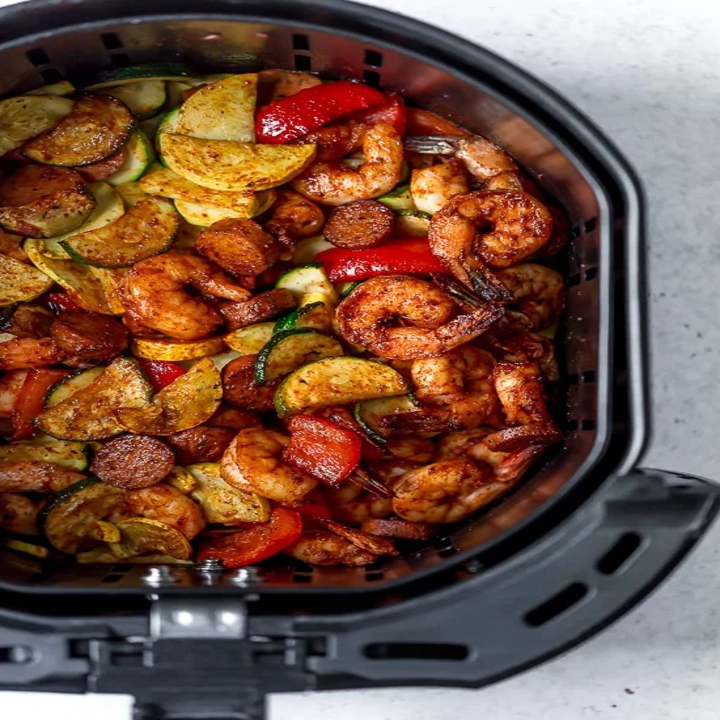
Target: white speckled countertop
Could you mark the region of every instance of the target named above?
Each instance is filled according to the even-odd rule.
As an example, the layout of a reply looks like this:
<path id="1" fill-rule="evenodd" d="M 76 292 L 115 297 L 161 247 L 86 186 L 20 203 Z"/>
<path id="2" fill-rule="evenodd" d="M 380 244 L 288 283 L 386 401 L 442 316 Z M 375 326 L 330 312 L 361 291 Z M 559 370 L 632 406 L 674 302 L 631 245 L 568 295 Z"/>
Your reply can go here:
<path id="1" fill-rule="evenodd" d="M 720 246 L 716 216 L 720 187 L 720 103 L 720 7 L 705 0 L 604 0 L 600 3 L 580 0 L 375 0 L 375 4 L 420 18 L 476 40 L 541 77 L 594 118 L 630 158 L 645 183 L 649 201 L 649 261 L 651 282 L 653 390 L 656 433 L 644 464 L 720 478 L 720 443 L 717 439 L 720 387 L 716 368 L 720 357 Z M 718 589 L 720 585 L 720 528 L 718 524 L 679 571 L 640 607 L 605 632 L 569 654 L 522 675 L 483 690 L 408 689 L 279 696 L 271 700 L 272 720 L 455 720 L 488 716 L 496 720 L 581 720 L 588 717 L 615 720 L 716 720 L 720 715 Z M 0 716 L 36 720 L 68 714 L 76 720 L 128 720 L 130 701 L 127 697 L 66 697 L 0 692 Z"/>

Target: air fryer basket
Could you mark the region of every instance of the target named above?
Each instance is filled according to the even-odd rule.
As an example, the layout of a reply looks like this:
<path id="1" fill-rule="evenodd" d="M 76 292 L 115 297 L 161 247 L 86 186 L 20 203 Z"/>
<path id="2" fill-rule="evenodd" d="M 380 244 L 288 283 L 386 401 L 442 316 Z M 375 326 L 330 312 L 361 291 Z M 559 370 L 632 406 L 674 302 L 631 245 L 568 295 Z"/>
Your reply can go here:
<path id="1" fill-rule="evenodd" d="M 281 566 L 234 575 L 179 568 L 167 576 L 140 566 L 52 566 L 2 551 L 0 554 L 0 687 L 134 692 L 146 703 L 189 717 L 214 709 L 253 716 L 265 691 L 407 683 L 479 685 L 518 671 L 573 645 L 627 610 L 675 566 L 717 513 L 717 488 L 703 480 L 633 469 L 647 437 L 643 318 L 642 205 L 638 183 L 622 158 L 590 122 L 536 80 L 484 50 L 422 24 L 373 8 L 331 1 L 287 2 L 218 1 L 34 2 L 0 11 L 0 98 L 65 76 L 79 86 L 92 81 L 100 69 L 147 62 L 183 61 L 198 71 L 242 71 L 279 66 L 362 80 L 402 94 L 410 102 L 438 112 L 502 145 L 565 208 L 574 232 L 567 259 L 568 286 L 562 331 L 567 391 L 565 414 L 566 439 L 513 495 L 438 542 L 410 556 L 363 569 Z M 172 678 L 173 694 L 162 689 L 164 679 Z M 202 692 L 211 681 L 214 693 Z"/>

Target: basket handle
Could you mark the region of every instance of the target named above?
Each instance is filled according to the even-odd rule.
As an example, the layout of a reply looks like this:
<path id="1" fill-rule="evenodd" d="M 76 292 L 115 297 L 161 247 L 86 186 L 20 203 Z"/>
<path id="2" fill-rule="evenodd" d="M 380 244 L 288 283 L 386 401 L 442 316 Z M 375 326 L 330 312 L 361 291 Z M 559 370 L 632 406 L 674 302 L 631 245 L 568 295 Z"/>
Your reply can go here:
<path id="1" fill-rule="evenodd" d="M 379 618 L 343 623 L 336 619 L 328 656 L 309 658 L 310 670 L 318 673 L 317 684 L 320 689 L 415 684 L 479 687 L 534 665 L 571 648 L 617 619 L 654 589 L 686 555 L 719 512 L 720 486 L 700 478 L 652 470 L 639 470 L 628 476 L 618 477 L 606 486 L 600 499 L 570 516 L 559 528 L 513 558 L 487 570 L 480 568 L 475 576 L 423 599 L 411 600 L 381 611 Z"/>

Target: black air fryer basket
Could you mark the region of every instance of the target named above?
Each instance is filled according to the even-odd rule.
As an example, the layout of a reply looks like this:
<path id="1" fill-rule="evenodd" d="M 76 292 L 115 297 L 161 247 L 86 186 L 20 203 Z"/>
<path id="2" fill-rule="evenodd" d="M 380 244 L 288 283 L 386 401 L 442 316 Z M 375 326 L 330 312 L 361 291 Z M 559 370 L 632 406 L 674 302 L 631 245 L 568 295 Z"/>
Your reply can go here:
<path id="1" fill-rule="evenodd" d="M 718 512 L 718 487 L 695 477 L 635 468 L 647 436 L 644 301 L 641 192 L 631 169 L 591 122 L 544 85 L 484 49 L 413 20 L 373 8 L 327 0 L 272 2 L 268 0 L 50 0 L 0 10 L 0 97 L 66 77 L 79 86 L 92 81 L 103 68 L 150 62 L 181 61 L 202 72 L 243 71 L 276 66 L 360 79 L 400 93 L 410 102 L 440 113 L 502 145 L 566 209 L 573 231 L 567 261 L 568 287 L 562 333 L 566 379 L 565 441 L 513 495 L 416 554 L 365 568 L 300 568 L 293 566 L 219 572 L 198 567 L 54 566 L 7 551 L 0 552 L 0 689 L 133 693 L 139 717 L 261 717 L 264 695 L 270 692 L 417 684 L 476 687 L 519 672 L 582 641 L 630 609 L 680 562 Z"/>

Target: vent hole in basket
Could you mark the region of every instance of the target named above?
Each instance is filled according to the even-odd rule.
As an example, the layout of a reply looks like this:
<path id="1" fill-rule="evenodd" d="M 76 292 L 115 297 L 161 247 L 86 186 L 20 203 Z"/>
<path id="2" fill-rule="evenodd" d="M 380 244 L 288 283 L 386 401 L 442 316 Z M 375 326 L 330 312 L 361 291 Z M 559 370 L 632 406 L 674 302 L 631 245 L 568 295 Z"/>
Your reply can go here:
<path id="1" fill-rule="evenodd" d="M 584 223 L 583 228 L 585 233 L 591 233 L 597 226 L 597 218 L 591 218 Z"/>
<path id="2" fill-rule="evenodd" d="M 380 75 L 378 72 L 371 70 L 364 70 L 363 73 L 363 79 L 365 83 L 373 87 L 378 87 L 380 84 Z"/>
<path id="3" fill-rule="evenodd" d="M 571 275 L 567 277 L 566 282 L 566 287 L 573 287 L 579 285 L 582 279 L 580 274 L 576 273 Z"/>
<path id="4" fill-rule="evenodd" d="M 312 580 L 312 573 L 310 572 L 305 573 L 301 572 L 296 572 L 293 574 L 292 581 L 295 583 L 303 584 L 306 583 L 310 583 Z"/>
<path id="5" fill-rule="evenodd" d="M 105 48 L 110 51 L 119 49 L 123 47 L 123 44 L 119 37 L 114 33 L 106 33 L 99 36 Z"/>
<path id="6" fill-rule="evenodd" d="M 374 660 L 425 660 L 448 661 L 465 661 L 471 652 L 468 647 L 460 644 L 440 643 L 370 643 L 363 648 L 363 653 L 366 658 Z"/>
<path id="7" fill-rule="evenodd" d="M 40 74 L 44 81 L 49 84 L 57 83 L 63 79 L 63 75 L 55 68 L 47 68 L 49 69 L 42 70 Z"/>
<path id="8" fill-rule="evenodd" d="M 583 583 L 573 583 L 543 603 L 537 606 L 525 614 L 524 619 L 527 625 L 534 627 L 539 627 L 562 614 L 578 603 L 587 595 L 589 590 L 588 586 Z"/>
<path id="9" fill-rule="evenodd" d="M 447 557 L 456 554 L 458 551 L 453 542 L 452 538 L 437 538 L 434 544 L 440 557 Z"/>
<path id="10" fill-rule="evenodd" d="M 101 583 L 106 584 L 112 584 L 117 582 L 124 577 L 124 573 L 112 573 L 102 578 Z"/>
<path id="11" fill-rule="evenodd" d="M 583 276 L 585 281 L 593 280 L 597 277 L 598 273 L 598 267 L 592 267 L 594 268 L 589 268 L 584 271 Z"/>
<path id="12" fill-rule="evenodd" d="M 10 646 L 0 647 L 0 664 L 28 664 L 33 660 L 34 656 L 32 648 L 25 646 Z"/>
<path id="13" fill-rule="evenodd" d="M 27 52 L 26 56 L 31 63 L 36 67 L 38 67 L 49 64 L 50 62 L 49 56 L 46 53 L 42 48 L 36 48 Z"/>
<path id="14" fill-rule="evenodd" d="M 569 233 L 570 237 L 570 240 L 573 240 L 579 237 L 581 233 L 581 230 L 579 226 L 572 227 Z"/>
<path id="15" fill-rule="evenodd" d="M 590 371 L 586 371 L 582 373 L 581 378 L 584 383 L 592 383 L 596 382 L 596 372 L 591 370 Z"/>
<path id="16" fill-rule="evenodd" d="M 294 55 L 294 66 L 296 70 L 301 71 L 305 71 L 307 72 L 312 70 L 312 60 L 309 56 L 299 55 Z"/>
<path id="17" fill-rule="evenodd" d="M 308 51 L 310 50 L 310 41 L 308 36 L 304 34 L 293 34 L 292 38 L 293 50 Z"/>
<path id="18" fill-rule="evenodd" d="M 383 61 L 383 54 L 375 50 L 367 49 L 366 48 L 365 53 L 364 64 L 373 67 L 382 67 Z"/>
<path id="19" fill-rule="evenodd" d="M 113 66 L 118 67 L 125 67 L 130 65 L 131 63 L 130 59 L 128 55 L 124 53 L 118 53 L 110 56 L 110 60 Z"/>
<path id="20" fill-rule="evenodd" d="M 579 429 L 582 431 L 590 431 L 596 429 L 596 421 L 589 419 L 582 419 L 579 424 Z"/>
<path id="21" fill-rule="evenodd" d="M 32 575 L 28 578 L 28 583 L 42 583 L 52 579 L 53 576 L 51 572 L 39 572 Z"/>
<path id="22" fill-rule="evenodd" d="M 638 534 L 634 532 L 627 532 L 620 536 L 607 552 L 598 560 L 596 567 L 599 572 L 606 575 L 610 575 L 616 572 L 636 553 L 640 546 L 643 538 Z"/>

